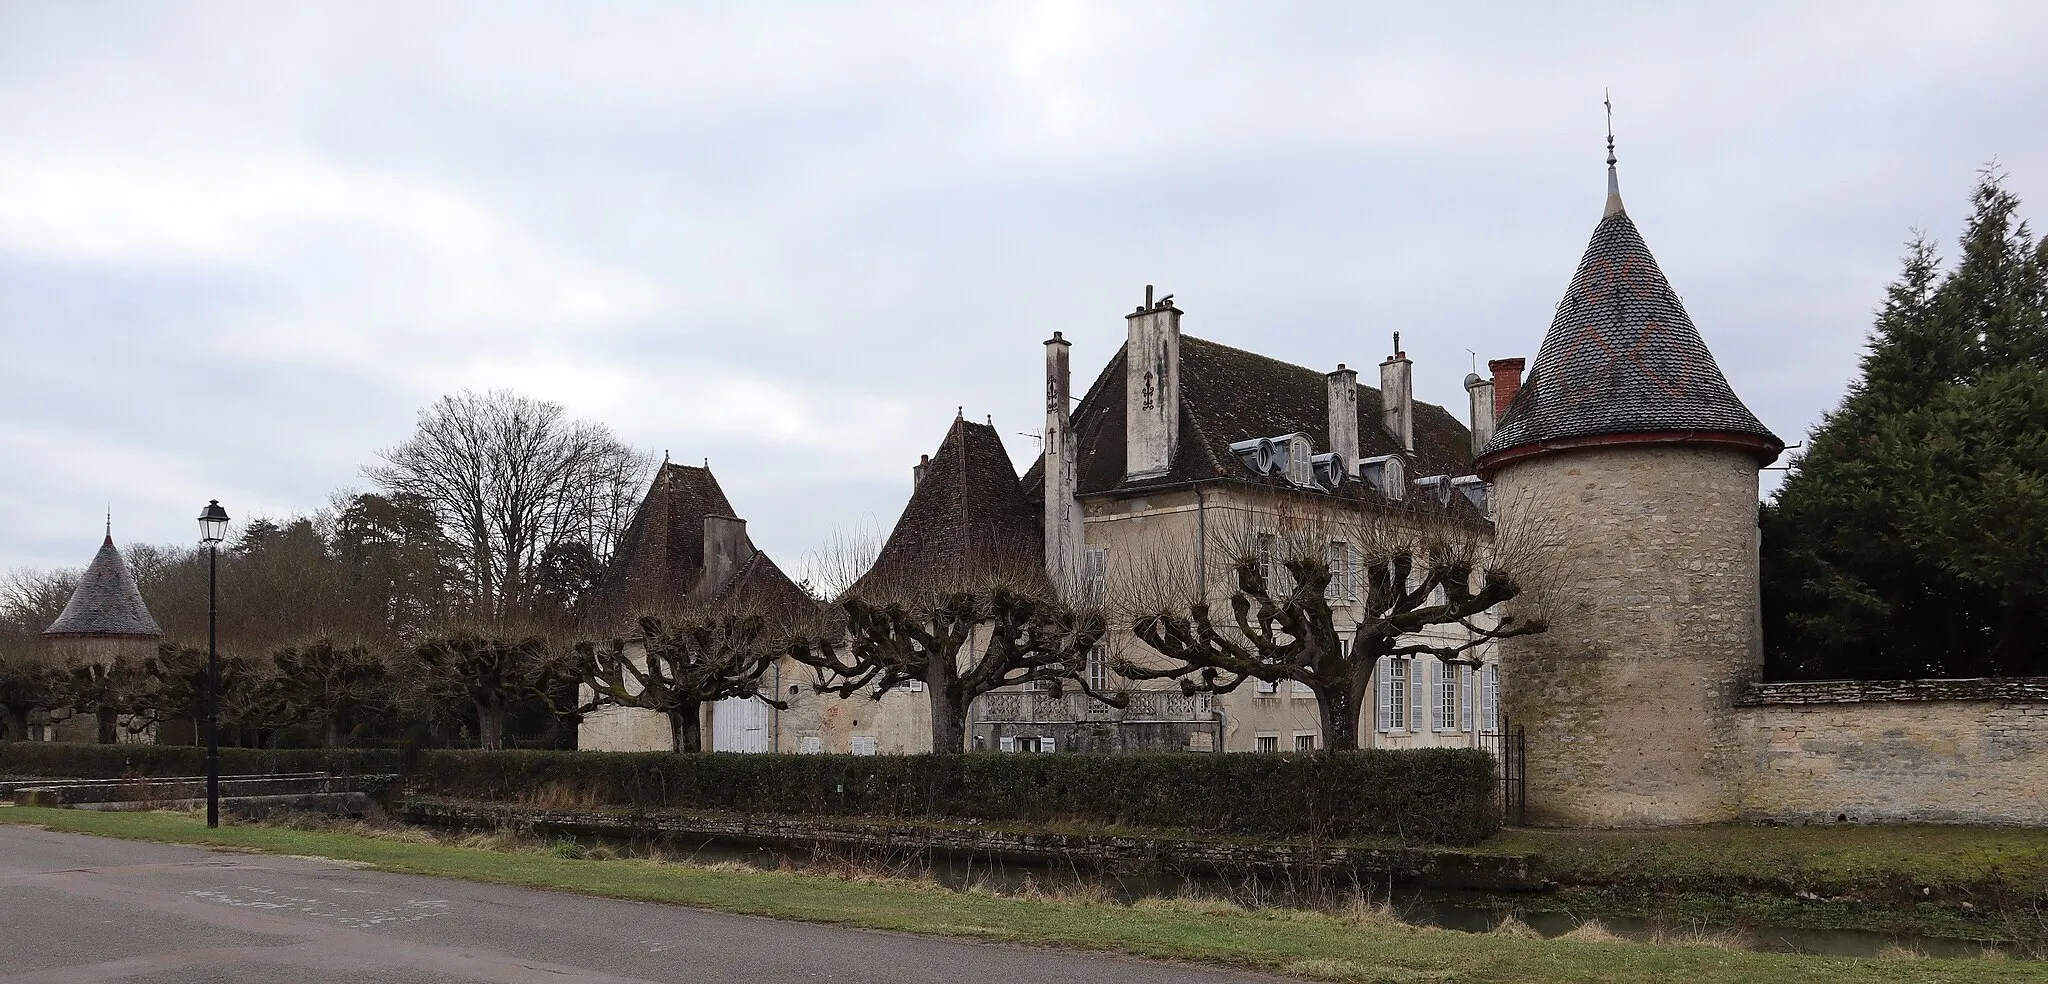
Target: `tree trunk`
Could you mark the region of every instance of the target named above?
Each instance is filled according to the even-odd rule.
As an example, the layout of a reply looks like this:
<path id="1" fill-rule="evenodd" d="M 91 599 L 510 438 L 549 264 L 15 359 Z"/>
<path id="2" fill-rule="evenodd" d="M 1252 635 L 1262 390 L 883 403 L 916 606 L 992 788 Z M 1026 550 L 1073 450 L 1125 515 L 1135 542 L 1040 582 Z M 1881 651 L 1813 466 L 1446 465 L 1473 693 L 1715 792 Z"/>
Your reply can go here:
<path id="1" fill-rule="evenodd" d="M 342 728 L 341 716 L 337 713 L 331 713 L 326 716 L 324 734 L 324 747 L 332 749 L 342 747 L 344 732 Z"/>
<path id="2" fill-rule="evenodd" d="M 27 733 L 27 713 L 12 707 L 0 706 L 0 740 L 9 742 L 25 740 Z"/>
<path id="3" fill-rule="evenodd" d="M 932 686 L 928 684 L 927 689 L 932 735 L 932 753 L 937 754 L 962 754 L 965 749 L 966 721 L 970 699 L 960 699 L 952 686 Z"/>
<path id="4" fill-rule="evenodd" d="M 503 737 L 505 710 L 503 705 L 477 701 L 476 707 L 482 749 L 497 751 L 503 749 Z"/>
<path id="5" fill-rule="evenodd" d="M 97 739 L 99 744 L 115 744 L 117 740 L 117 712 L 109 709 L 101 709 L 96 713 L 97 727 Z"/>
<path id="6" fill-rule="evenodd" d="M 679 753 L 699 753 L 704 751 L 702 728 L 701 701 L 685 701 L 669 712 L 672 735 L 672 751 Z"/>
<path id="7" fill-rule="evenodd" d="M 1357 750 L 1358 746 L 1358 703 L 1347 689 L 1329 688 L 1317 686 L 1315 694 L 1322 722 L 1325 750 L 1332 752 Z"/>

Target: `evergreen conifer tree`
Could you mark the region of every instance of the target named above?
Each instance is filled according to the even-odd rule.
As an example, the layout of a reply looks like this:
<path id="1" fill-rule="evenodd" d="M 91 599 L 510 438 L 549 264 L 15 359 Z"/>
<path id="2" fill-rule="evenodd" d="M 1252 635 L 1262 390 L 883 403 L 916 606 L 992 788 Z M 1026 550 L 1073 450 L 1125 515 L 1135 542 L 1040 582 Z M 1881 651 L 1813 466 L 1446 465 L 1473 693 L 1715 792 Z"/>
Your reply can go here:
<path id="1" fill-rule="evenodd" d="M 1857 381 L 1839 409 L 1826 416 L 1763 516 L 1763 582 L 1768 674 L 1775 677 L 1900 678 L 2048 673 L 2048 639 L 2042 614 L 2048 604 L 2048 414 L 2048 253 L 2017 217 L 2018 201 L 1988 169 L 1977 186 L 1958 261 L 1947 274 L 1926 238 L 1916 238 L 1879 314 Z"/>

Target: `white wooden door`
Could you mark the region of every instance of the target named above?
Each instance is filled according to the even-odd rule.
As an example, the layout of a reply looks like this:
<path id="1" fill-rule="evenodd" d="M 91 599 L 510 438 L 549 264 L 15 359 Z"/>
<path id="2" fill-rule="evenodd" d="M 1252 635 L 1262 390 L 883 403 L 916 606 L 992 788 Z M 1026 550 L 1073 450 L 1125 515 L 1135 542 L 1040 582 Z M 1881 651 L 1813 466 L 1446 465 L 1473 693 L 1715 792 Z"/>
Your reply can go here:
<path id="1" fill-rule="evenodd" d="M 770 735 L 769 726 L 771 707 L 755 698 L 734 698 L 715 702 L 712 709 L 712 750 L 720 752 L 766 753 L 770 750 Z"/>

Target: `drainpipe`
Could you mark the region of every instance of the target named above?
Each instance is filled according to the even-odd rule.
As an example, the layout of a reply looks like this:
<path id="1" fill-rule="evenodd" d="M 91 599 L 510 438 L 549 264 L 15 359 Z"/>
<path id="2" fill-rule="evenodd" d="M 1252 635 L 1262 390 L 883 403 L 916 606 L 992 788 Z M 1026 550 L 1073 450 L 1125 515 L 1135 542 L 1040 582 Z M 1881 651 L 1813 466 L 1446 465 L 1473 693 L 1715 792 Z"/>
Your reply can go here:
<path id="1" fill-rule="evenodd" d="M 771 730 L 772 736 L 772 753 L 781 753 L 780 734 L 780 721 L 781 707 L 772 705 L 773 709 Z M 773 684 L 775 699 L 779 702 L 783 700 L 780 682 L 780 671 L 781 659 L 777 658 L 773 665 Z"/>
<path id="2" fill-rule="evenodd" d="M 1196 549 L 1197 559 L 1198 597 L 1207 602 L 1206 585 L 1206 531 L 1205 500 L 1203 490 L 1196 486 L 1198 534 Z"/>

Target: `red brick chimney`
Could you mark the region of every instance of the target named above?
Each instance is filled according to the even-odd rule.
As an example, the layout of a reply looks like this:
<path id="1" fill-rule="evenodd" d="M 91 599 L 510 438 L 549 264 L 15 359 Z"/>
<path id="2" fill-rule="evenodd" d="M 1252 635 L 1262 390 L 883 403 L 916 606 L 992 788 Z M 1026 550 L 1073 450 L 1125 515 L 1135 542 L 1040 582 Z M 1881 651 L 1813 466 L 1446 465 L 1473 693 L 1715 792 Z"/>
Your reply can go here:
<path id="1" fill-rule="evenodd" d="M 1525 358 L 1517 357 L 1505 359 L 1490 360 L 1488 364 L 1493 377 L 1494 416 L 1496 423 L 1502 418 L 1521 387 L 1523 370 L 1526 364 Z"/>

